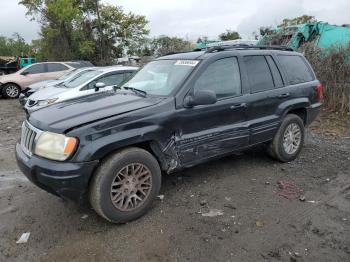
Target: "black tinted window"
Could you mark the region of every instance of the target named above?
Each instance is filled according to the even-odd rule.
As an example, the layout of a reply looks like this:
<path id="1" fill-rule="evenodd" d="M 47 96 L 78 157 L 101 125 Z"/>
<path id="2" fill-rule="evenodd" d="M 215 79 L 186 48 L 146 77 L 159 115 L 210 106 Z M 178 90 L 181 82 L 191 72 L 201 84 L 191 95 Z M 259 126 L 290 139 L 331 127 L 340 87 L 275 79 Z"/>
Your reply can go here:
<path id="1" fill-rule="evenodd" d="M 248 76 L 251 89 L 251 93 L 253 93 L 274 89 L 274 84 L 270 69 L 266 60 L 264 56 L 245 56 L 244 59 L 246 66 Z"/>
<path id="2" fill-rule="evenodd" d="M 211 90 L 215 91 L 218 99 L 225 97 L 236 96 L 241 94 L 241 81 L 239 68 L 237 58 L 233 57 L 219 60 L 211 64 L 201 75 L 197 80 L 194 87 L 194 91 L 201 90 Z"/>
<path id="3" fill-rule="evenodd" d="M 49 63 L 47 64 L 48 70 L 48 72 L 55 72 L 67 70 L 68 68 L 62 64 L 58 63 Z"/>
<path id="4" fill-rule="evenodd" d="M 302 57 L 298 56 L 284 55 L 278 55 L 279 59 L 286 72 L 288 79 L 289 84 L 297 84 L 314 80 L 313 74 L 311 72 L 309 68 L 305 62 Z"/>
<path id="5" fill-rule="evenodd" d="M 27 68 L 24 72 L 28 72 L 30 74 L 34 74 L 45 73 L 45 68 L 44 64 L 37 64 L 33 65 Z"/>
<path id="6" fill-rule="evenodd" d="M 283 85 L 283 81 L 279 70 L 271 56 L 266 56 L 266 58 L 270 67 L 272 74 L 274 79 L 275 87 L 282 87 Z"/>

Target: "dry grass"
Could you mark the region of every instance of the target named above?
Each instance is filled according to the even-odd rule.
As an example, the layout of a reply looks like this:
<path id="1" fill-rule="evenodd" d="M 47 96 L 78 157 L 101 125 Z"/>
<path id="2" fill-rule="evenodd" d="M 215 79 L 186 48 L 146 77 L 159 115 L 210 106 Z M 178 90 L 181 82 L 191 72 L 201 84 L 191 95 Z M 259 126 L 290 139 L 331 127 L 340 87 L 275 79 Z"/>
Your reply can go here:
<path id="1" fill-rule="evenodd" d="M 328 109 L 341 115 L 341 116 L 350 117 L 350 45 L 346 48 L 335 48 L 327 50 L 327 52 L 322 52 L 311 43 L 308 43 L 303 45 L 300 51 L 303 52 L 311 64 L 318 78 L 325 88 L 325 104 Z"/>

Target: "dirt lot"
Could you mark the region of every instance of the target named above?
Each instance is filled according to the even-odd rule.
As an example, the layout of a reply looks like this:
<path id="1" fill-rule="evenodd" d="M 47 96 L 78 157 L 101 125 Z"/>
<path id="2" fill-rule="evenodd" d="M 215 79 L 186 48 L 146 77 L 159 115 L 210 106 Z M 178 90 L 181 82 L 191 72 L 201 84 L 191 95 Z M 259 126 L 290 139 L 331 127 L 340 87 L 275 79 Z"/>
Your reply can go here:
<path id="1" fill-rule="evenodd" d="M 305 146 L 300 157 L 293 163 L 283 164 L 273 161 L 259 148 L 190 169 L 174 175 L 164 177 L 162 189 L 164 200 L 157 200 L 149 213 L 137 221 L 123 225 L 108 224 L 87 207 L 79 207 L 72 203 L 66 202 L 39 189 L 27 181 L 17 168 L 14 157 L 14 145 L 19 136 L 21 122 L 25 116 L 17 102 L 0 99 L 0 248 L 0 261 L 350 261 L 350 137 L 324 136 L 317 131 L 321 121 L 317 122 L 308 133 Z M 25 232 L 31 232 L 30 238 L 26 244 L 16 244 L 16 240 Z M 202 216 L 211 209 L 221 210 L 223 215 L 212 217 Z M 282 187 L 288 183 L 292 188 L 283 191 Z"/>

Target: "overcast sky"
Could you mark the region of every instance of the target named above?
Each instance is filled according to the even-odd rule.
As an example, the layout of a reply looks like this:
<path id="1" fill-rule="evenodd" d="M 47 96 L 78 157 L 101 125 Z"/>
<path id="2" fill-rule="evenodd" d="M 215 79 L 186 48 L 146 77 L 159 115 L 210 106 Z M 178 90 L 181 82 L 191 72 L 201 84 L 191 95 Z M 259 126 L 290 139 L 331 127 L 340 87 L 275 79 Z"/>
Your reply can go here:
<path id="1" fill-rule="evenodd" d="M 157 36 L 163 34 L 188 38 L 190 40 L 194 40 L 203 35 L 215 39 L 219 33 L 223 32 L 227 29 L 238 30 L 241 35 L 246 38 L 250 38 L 253 32 L 257 30 L 261 26 L 275 25 L 286 17 L 290 18 L 304 14 L 313 15 L 320 20 L 335 24 L 350 24 L 350 0 L 251 0 L 247 1 L 235 0 L 124 0 L 103 0 L 101 1 L 123 6 L 126 11 L 131 11 L 135 13 L 145 15 L 150 22 L 149 27 L 152 36 Z M 0 0 L 0 15 L 1 19 L 0 26 L 0 35 L 7 36 L 11 36 L 14 32 L 18 32 L 28 41 L 38 37 L 39 27 L 35 22 L 31 22 L 25 15 L 25 8 L 18 5 L 19 0 Z"/>

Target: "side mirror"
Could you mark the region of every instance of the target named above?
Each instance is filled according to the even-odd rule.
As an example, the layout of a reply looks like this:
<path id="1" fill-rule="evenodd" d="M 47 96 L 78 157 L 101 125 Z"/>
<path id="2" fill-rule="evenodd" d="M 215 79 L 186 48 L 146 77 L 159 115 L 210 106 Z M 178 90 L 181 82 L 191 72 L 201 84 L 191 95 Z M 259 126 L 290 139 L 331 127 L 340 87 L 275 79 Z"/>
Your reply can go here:
<path id="1" fill-rule="evenodd" d="M 100 88 L 102 88 L 106 87 L 106 84 L 102 82 L 97 82 L 95 85 L 95 90 L 96 92 L 99 91 Z"/>
<path id="2" fill-rule="evenodd" d="M 29 74 L 29 72 L 28 71 L 24 71 L 20 73 L 21 75 L 25 76 Z"/>
<path id="3" fill-rule="evenodd" d="M 192 107 L 198 105 L 207 105 L 214 104 L 217 102 L 217 98 L 215 92 L 210 90 L 200 90 L 196 92 L 195 93 L 194 95 L 190 95 L 185 98 L 184 103 L 185 107 Z"/>

